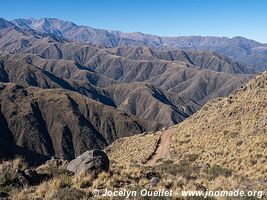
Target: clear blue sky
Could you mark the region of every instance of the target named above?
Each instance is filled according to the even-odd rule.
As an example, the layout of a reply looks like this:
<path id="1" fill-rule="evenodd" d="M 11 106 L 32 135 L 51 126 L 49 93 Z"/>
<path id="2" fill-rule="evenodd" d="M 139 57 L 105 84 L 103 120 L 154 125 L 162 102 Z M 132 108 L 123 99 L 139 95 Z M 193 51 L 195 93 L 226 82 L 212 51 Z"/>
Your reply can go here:
<path id="1" fill-rule="evenodd" d="M 1 2 L 1 11 L 0 16 L 9 20 L 16 18 L 34 17 L 35 18 L 54 17 L 72 21 L 77 24 L 91 26 L 97 28 L 116 30 L 120 30 L 126 32 L 132 32 L 136 31 L 164 36 L 200 35 L 205 36 L 226 36 L 230 37 L 237 36 L 242 36 L 262 42 L 267 43 L 267 0 L 5 0 Z"/>

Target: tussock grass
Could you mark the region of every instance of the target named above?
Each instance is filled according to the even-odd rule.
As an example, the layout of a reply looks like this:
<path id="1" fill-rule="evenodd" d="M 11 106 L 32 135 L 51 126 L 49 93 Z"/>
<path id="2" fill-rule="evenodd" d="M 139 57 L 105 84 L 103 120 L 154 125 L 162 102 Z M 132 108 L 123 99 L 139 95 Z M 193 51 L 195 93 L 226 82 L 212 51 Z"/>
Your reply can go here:
<path id="1" fill-rule="evenodd" d="M 109 158 L 114 161 L 121 164 L 140 163 L 145 163 L 150 157 L 153 154 L 157 147 L 158 143 L 160 139 L 160 132 L 155 132 L 157 133 L 150 133 L 139 135 L 134 135 L 136 136 L 122 138 L 116 141 L 105 150 Z"/>

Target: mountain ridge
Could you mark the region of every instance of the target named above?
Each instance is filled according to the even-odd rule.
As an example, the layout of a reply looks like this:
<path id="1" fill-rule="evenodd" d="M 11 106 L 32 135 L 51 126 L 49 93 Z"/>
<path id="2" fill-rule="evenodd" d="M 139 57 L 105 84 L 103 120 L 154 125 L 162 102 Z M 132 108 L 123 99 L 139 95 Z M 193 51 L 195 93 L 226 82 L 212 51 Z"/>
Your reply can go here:
<path id="1" fill-rule="evenodd" d="M 140 115 L 149 109 L 149 114 L 147 113 L 148 120 L 164 121 L 166 125 L 172 125 L 180 121 L 194 112 L 209 99 L 214 97 L 227 95 L 236 88 L 239 87 L 253 76 L 247 73 L 253 72 L 246 67 L 227 58 L 213 53 L 187 52 L 179 50 L 165 51 L 160 51 L 145 47 L 131 47 L 103 48 L 87 44 L 71 42 L 46 33 L 43 35 L 38 32 L 26 30 L 18 28 L 5 28 L 0 31 L 1 38 L 0 41 L 0 49 L 9 52 L 9 55 L 5 55 L 2 60 L 6 62 L 8 70 L 2 69 L 3 76 L 18 84 L 36 86 L 43 88 L 58 87 L 75 91 L 108 105 L 119 107 L 129 114 L 134 114 L 138 106 L 138 102 L 144 102 L 139 98 L 130 98 L 133 94 L 132 91 L 136 92 L 137 97 L 140 97 L 142 93 L 140 90 L 131 90 L 129 86 L 124 88 L 125 94 L 124 99 L 120 99 L 117 103 L 111 98 L 112 95 L 105 88 L 112 84 L 116 84 L 116 91 L 124 83 L 136 85 L 135 82 L 143 82 L 142 87 L 147 91 L 146 83 L 154 86 L 159 91 L 164 91 L 162 94 L 158 93 L 156 98 L 152 97 L 152 92 L 147 92 L 145 99 L 153 100 L 154 103 L 145 107 L 141 106 L 143 110 L 137 109 Z M 176 93 L 180 98 L 187 99 L 193 106 L 189 105 L 190 109 L 186 109 L 186 113 L 180 109 L 179 103 L 184 103 L 177 98 L 173 104 L 174 106 L 169 105 L 165 119 L 162 120 L 163 114 L 158 114 L 150 106 L 154 105 L 160 110 L 162 109 L 166 111 L 166 105 L 160 100 L 161 98 L 174 99 L 172 93 Z M 128 106 L 120 105 L 129 97 L 131 100 Z M 22 67 L 16 67 L 16 64 Z M 4 62 L 1 66 L 5 66 Z"/>
<path id="2" fill-rule="evenodd" d="M 32 19 L 16 19 L 11 22 L 17 25 L 25 28 L 25 25 L 21 25 L 22 21 L 27 24 L 31 28 L 42 32 L 51 33 L 76 41 L 90 43 L 90 42 L 108 47 L 127 46 L 146 46 L 156 48 L 162 48 L 175 49 L 180 48 L 186 50 L 203 50 L 214 51 L 228 56 L 234 59 L 252 66 L 257 70 L 263 70 L 267 68 L 267 64 L 266 60 L 267 56 L 266 52 L 267 44 L 263 44 L 240 36 L 230 38 L 226 37 L 206 36 L 190 36 L 168 37 L 162 37 L 154 35 L 137 32 L 129 33 L 124 33 L 120 31 L 113 31 L 101 29 L 97 29 L 87 26 L 79 26 L 71 22 L 56 19 L 46 18 L 40 20 Z M 60 23 L 68 27 L 63 28 L 57 24 Z M 257 60 L 253 59 L 257 55 Z"/>

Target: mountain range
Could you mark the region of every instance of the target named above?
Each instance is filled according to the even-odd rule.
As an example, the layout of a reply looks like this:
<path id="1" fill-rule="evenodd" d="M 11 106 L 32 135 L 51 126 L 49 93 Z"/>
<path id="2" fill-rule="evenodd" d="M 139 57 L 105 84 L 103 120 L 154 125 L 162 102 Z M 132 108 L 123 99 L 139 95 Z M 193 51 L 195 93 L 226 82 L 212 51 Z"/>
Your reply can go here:
<path id="1" fill-rule="evenodd" d="M 156 131 L 165 126 L 170 126 L 181 122 L 197 111 L 209 100 L 217 97 L 226 96 L 251 79 L 255 74 L 257 69 L 217 52 L 192 49 L 172 48 L 162 45 L 157 47 L 155 36 L 145 35 L 147 43 L 137 44 L 141 40 L 138 34 L 126 34 L 119 32 L 100 30 L 87 27 L 56 19 L 45 19 L 41 20 L 27 19 L 21 19 L 10 21 L 0 18 L 0 80 L 2 87 L 0 94 L 0 108 L 1 118 L 0 123 L 6 128 L 0 130 L 0 134 L 3 140 L 38 154 L 70 159 L 89 149 L 97 148 L 101 149 L 107 146 L 117 139 L 146 131 Z M 115 39 L 121 37 L 121 41 L 113 45 L 108 45 L 111 37 Z"/>
<path id="2" fill-rule="evenodd" d="M 149 34 L 145 34 L 138 32 L 130 33 L 126 33 L 119 31 L 113 31 L 93 28 L 88 26 L 80 26 L 68 21 L 64 21 L 59 19 L 52 18 L 36 19 L 31 18 L 27 19 L 18 19 L 12 20 L 12 23 L 24 29 L 31 29 L 39 31 L 43 33 L 48 33 L 53 34 L 59 37 L 63 37 L 73 41 L 76 41 L 86 43 L 92 43 L 107 47 L 130 46 L 145 46 L 160 49 L 177 49 L 190 50 L 213 51 L 227 56 L 235 60 L 248 65 L 256 70 L 262 71 L 267 68 L 267 44 L 263 44 L 252 40 L 241 37 L 235 37 L 231 38 L 223 37 L 214 37 L 210 36 L 206 37 L 196 36 L 164 37 Z"/>

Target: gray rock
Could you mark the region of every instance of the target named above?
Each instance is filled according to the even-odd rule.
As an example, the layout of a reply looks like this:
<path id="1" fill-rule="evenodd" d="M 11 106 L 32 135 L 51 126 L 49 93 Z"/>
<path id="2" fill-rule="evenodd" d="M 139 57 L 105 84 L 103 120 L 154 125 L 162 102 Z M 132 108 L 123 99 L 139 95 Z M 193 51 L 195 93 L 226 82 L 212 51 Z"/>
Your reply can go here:
<path id="1" fill-rule="evenodd" d="M 151 178 L 151 179 L 149 183 L 149 186 L 152 187 L 156 186 L 160 181 L 160 178 L 156 177 L 155 177 Z"/>
<path id="2" fill-rule="evenodd" d="M 108 171 L 109 169 L 109 163 L 110 165 L 109 159 L 105 153 L 103 151 L 99 150 L 89 150 L 91 151 L 87 151 L 82 154 L 75 159 L 70 162 L 67 167 L 68 170 L 73 172 L 76 174 L 78 174 L 83 171 L 89 174 L 96 175 L 102 171 Z"/>

